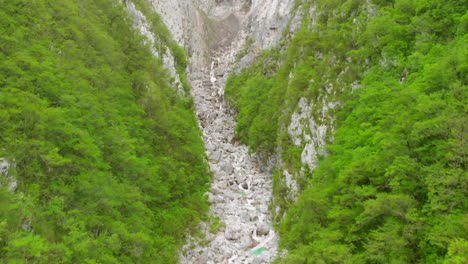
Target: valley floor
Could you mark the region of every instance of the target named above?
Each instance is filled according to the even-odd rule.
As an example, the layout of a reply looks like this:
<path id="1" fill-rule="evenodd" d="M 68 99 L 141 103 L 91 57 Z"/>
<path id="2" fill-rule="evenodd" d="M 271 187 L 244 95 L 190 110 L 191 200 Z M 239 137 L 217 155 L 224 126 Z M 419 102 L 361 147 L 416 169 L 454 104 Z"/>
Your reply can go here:
<path id="1" fill-rule="evenodd" d="M 211 190 L 208 194 L 211 205 L 211 212 L 213 216 L 219 218 L 220 222 L 217 226 L 214 234 L 206 232 L 208 242 L 207 246 L 198 246 L 190 249 L 191 245 L 187 245 L 180 263 L 269 263 L 277 254 L 277 236 L 271 225 L 271 219 L 269 208 L 272 186 L 270 175 L 260 171 L 255 155 L 249 155 L 247 146 L 238 144 L 234 136 L 234 129 L 235 125 L 234 114 L 226 105 L 223 99 L 224 86 L 229 70 L 233 63 L 232 51 L 221 51 L 213 60 L 211 66 L 191 74 L 192 91 L 205 144 L 210 166 L 214 174 Z M 205 230 L 210 228 L 205 226 Z"/>

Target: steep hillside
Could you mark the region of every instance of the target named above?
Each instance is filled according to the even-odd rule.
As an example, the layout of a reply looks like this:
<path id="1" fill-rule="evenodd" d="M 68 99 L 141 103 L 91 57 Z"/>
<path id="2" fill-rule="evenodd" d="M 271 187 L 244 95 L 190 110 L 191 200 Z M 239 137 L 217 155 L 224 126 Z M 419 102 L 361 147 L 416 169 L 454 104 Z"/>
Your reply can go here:
<path id="1" fill-rule="evenodd" d="M 466 1 L 415 1 L 407 0 L 385 1 L 298 1 L 297 8 L 304 13 L 301 30 L 289 41 L 287 36 L 277 48 L 263 52 L 253 65 L 228 79 L 225 96 L 238 111 L 236 137 L 266 159 L 277 155 L 277 168 L 274 174 L 274 204 L 275 220 L 280 233 L 280 245 L 290 253 L 277 263 L 465 263 L 468 254 L 467 209 L 466 200 L 468 189 L 466 129 L 467 115 L 468 18 Z"/>
<path id="2" fill-rule="evenodd" d="M 0 0 L 0 250 L 0 263 L 177 263 L 179 245 L 184 241 L 187 228 L 193 228 L 208 206 L 202 196 L 208 187 L 210 173 L 206 164 L 201 134 L 197 126 L 191 98 L 179 94 L 177 87 L 181 85 L 189 92 L 183 77 L 187 60 L 182 49 L 177 47 L 164 25 L 155 14 L 147 16 L 156 41 L 150 42 L 134 28 L 134 19 L 126 9 L 129 1 L 87 0 L 40 1 Z M 179 83 L 163 66 L 162 59 L 168 53 L 175 55 L 175 69 L 181 78 Z M 137 8 L 144 8 L 144 4 L 136 3 Z"/>

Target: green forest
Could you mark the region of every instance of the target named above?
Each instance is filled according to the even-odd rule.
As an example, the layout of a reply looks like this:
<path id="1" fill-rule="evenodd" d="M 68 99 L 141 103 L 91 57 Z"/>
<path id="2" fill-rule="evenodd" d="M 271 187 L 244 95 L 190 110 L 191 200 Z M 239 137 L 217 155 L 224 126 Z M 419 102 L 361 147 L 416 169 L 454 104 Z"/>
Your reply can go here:
<path id="1" fill-rule="evenodd" d="M 62 0 L 58 1 L 36 0 L 0 0 L 0 158 L 10 162 L 9 176 L 18 183 L 15 192 L 8 189 L 4 175 L 0 182 L 0 263 L 177 263 L 179 247 L 184 243 L 187 230 L 193 229 L 209 207 L 203 195 L 209 187 L 211 174 L 205 161 L 203 145 L 194 114 L 192 98 L 177 93 L 173 79 L 163 67 L 161 60 L 155 58 L 143 36 L 133 28 L 133 21 L 126 9 L 124 1 L 94 0 Z M 183 49 L 177 46 L 157 15 L 146 6 L 143 0 L 136 4 L 147 16 L 158 39 L 156 50 L 163 54 L 168 47 L 174 55 L 187 93 L 189 88 L 183 76 L 188 61 Z"/>
<path id="2" fill-rule="evenodd" d="M 308 0 L 298 2 L 296 10 L 302 9 L 304 15 L 302 26 L 294 36 L 286 35 L 277 48 L 263 52 L 254 64 L 228 80 L 226 95 L 230 104 L 238 110 L 236 136 L 253 150 L 266 157 L 278 151 L 283 162 L 274 175 L 274 201 L 286 213 L 274 217 L 280 236 L 280 246 L 290 252 L 279 263 L 442 263 L 459 264 L 468 262 L 468 176 L 467 172 L 468 76 L 468 1 L 414 0 L 375 0 L 367 1 L 345 0 Z M 313 103 L 313 116 L 322 116 L 323 98 L 340 103 L 330 116 L 319 118 L 324 124 L 335 127 L 335 132 L 329 136 L 325 155 L 321 155 L 318 167 L 313 171 L 305 171 L 299 181 L 301 192 L 296 202 L 284 199 L 287 189 L 280 184 L 283 168 L 298 173 L 301 168 L 301 148 L 294 145 L 286 130 L 300 98 L 306 98 Z"/>
<path id="3" fill-rule="evenodd" d="M 230 77 L 225 92 L 227 102 L 238 111 L 236 137 L 265 160 L 278 153 L 281 161 L 273 175 L 273 216 L 280 238 L 280 248 L 289 251 L 275 263 L 421 263 L 466 264 L 468 254 L 468 131 L 468 2 L 464 0 L 297 0 L 293 13 L 303 13 L 300 29 L 294 34 L 287 30 L 277 47 L 263 52 L 250 67 Z M 187 54 L 172 38 L 161 19 L 144 0 L 132 1 L 147 19 L 157 39 L 154 47 L 136 30 L 123 0 L 0 0 L 0 161 L 8 161 L 8 173 L 0 172 L 0 263 L 177 263 L 179 251 L 188 232 L 197 233 L 197 222 L 205 219 L 209 206 L 204 195 L 209 188 L 211 178 L 186 76 Z M 288 127 L 302 97 L 310 101 L 313 120 L 332 128 L 327 137 L 327 143 L 313 171 L 300 162 L 305 142 L 297 147 L 288 133 Z M 172 53 L 185 93 L 178 93 L 174 79 L 152 51 Z M 299 185 L 298 200 L 288 199 L 290 190 L 284 184 L 284 169 L 294 174 Z M 253 49 L 255 40 L 250 38 L 237 60 Z M 337 103 L 335 108 L 323 111 L 326 101 Z"/>

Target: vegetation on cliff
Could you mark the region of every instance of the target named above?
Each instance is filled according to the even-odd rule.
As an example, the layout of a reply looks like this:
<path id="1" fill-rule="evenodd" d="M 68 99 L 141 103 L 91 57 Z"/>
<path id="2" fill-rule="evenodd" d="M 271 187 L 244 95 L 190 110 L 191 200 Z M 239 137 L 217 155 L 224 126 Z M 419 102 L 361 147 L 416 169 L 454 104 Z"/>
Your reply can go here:
<path id="1" fill-rule="evenodd" d="M 183 242 L 186 229 L 194 226 L 201 214 L 208 209 L 204 196 L 210 176 L 204 157 L 203 145 L 193 112 L 192 99 L 181 97 L 171 85 L 171 78 L 161 61 L 153 56 L 144 38 L 136 31 L 122 1 L 86 0 L 36 1 L 0 0 L 0 157 L 8 159 L 12 166 L 9 173 L 17 182 L 18 188 L 13 193 L 4 185 L 0 186 L 0 263 L 173 263 L 177 261 L 178 246 Z M 175 47 L 166 30 L 155 30 L 163 45 L 169 46 L 176 58 L 179 71 L 185 69 L 186 63 L 183 52 Z M 151 25 L 163 28 L 162 22 L 154 20 Z"/>
<path id="2" fill-rule="evenodd" d="M 415 0 L 373 1 L 317 1 L 304 1 L 300 7 L 304 9 L 303 26 L 287 45 L 264 53 L 254 65 L 229 80 L 225 96 L 239 110 L 237 136 L 255 151 L 270 154 L 278 150 L 287 169 L 300 174 L 302 148 L 293 144 L 287 128 L 300 98 L 307 98 L 312 104 L 312 115 L 329 127 L 334 124 L 336 130 L 314 172 L 302 171 L 301 193 L 295 203 L 282 199 L 288 190 L 275 182 L 275 198 L 287 213 L 278 217 L 281 246 L 289 250 L 289 254 L 278 263 L 466 263 L 468 252 L 467 200 L 468 190 L 467 157 L 467 135 L 468 17 L 466 1 Z M 341 103 L 330 112 L 323 112 L 324 99 Z M 278 181 L 280 170 L 274 176 Z"/>

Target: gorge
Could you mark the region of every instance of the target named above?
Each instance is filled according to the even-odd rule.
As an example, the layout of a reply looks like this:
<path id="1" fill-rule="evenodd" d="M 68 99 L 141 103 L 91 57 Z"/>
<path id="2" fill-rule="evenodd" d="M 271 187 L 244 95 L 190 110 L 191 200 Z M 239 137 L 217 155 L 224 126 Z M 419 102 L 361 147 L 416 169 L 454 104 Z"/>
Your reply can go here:
<path id="1" fill-rule="evenodd" d="M 414 0 L 85 0 L 46 1 L 0 0 L 0 263 L 434 263 L 466 263 L 468 251 L 467 203 L 468 188 L 467 157 L 468 8 L 466 1 Z"/>
<path id="2" fill-rule="evenodd" d="M 234 135 L 235 123 L 234 119 L 235 111 L 228 106 L 224 98 L 224 86 L 227 78 L 232 71 L 241 69 L 239 65 L 247 66 L 256 55 L 252 54 L 246 58 L 249 52 L 272 47 L 278 42 L 289 21 L 294 17 L 291 14 L 295 1 L 221 1 L 215 4 L 210 1 L 154 1 L 153 5 L 162 16 L 164 21 L 180 44 L 190 51 L 189 58 L 189 79 L 192 89 L 196 112 L 203 135 L 209 164 L 214 176 L 208 198 L 211 205 L 210 212 L 221 226 L 213 235 L 208 227 L 209 223 L 202 223 L 201 229 L 209 246 L 200 246 L 202 240 L 194 238 L 183 250 L 181 263 L 270 263 L 277 254 L 277 238 L 272 226 L 269 208 L 272 192 L 271 171 L 264 171 L 254 155 L 249 154 L 247 146 L 240 145 Z M 132 2 L 128 0 L 127 7 L 134 17 L 136 26 L 154 45 L 155 37 L 150 30 L 150 26 L 142 13 L 137 10 Z M 173 68 L 173 56 L 164 55 L 169 63 L 165 63 L 168 68 Z M 180 80 L 175 70 L 171 70 L 176 80 Z M 239 63 L 235 57 L 248 61 Z M 255 36 L 258 40 L 248 44 Z M 244 48 L 244 55 L 238 56 Z"/>

